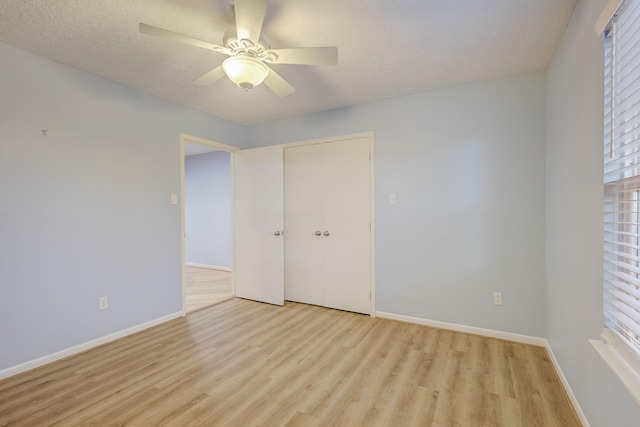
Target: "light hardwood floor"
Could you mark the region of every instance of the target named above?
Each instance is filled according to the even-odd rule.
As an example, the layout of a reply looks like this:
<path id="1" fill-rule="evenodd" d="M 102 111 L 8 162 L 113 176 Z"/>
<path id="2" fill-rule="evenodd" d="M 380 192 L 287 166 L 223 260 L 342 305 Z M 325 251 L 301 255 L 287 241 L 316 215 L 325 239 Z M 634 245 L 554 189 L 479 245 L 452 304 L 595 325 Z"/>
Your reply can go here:
<path id="1" fill-rule="evenodd" d="M 280 307 L 238 299 L 233 299 L 35 370 L 0 382 L 0 426 L 124 426 L 255 426 L 529 426 L 575 426 L 579 424 L 543 348 L 295 303 Z"/>
<path id="2" fill-rule="evenodd" d="M 232 273 L 228 271 L 186 266 L 185 274 L 186 290 L 186 312 L 190 313 L 221 302 L 233 298 L 232 291 Z"/>

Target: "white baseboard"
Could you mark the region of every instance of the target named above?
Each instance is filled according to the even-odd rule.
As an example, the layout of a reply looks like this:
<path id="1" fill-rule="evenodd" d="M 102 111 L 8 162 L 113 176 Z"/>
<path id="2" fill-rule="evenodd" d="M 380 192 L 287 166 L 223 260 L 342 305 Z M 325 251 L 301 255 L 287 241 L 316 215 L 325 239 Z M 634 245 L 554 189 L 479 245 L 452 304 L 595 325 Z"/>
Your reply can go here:
<path id="1" fill-rule="evenodd" d="M 545 338 L 546 344 L 545 346 L 558 376 L 560 380 L 563 385 L 566 392 L 583 426 L 584 427 L 591 427 L 583 411 L 564 374 L 548 341 Z"/>
<path id="2" fill-rule="evenodd" d="M 176 312 L 114 333 L 71 347 L 43 357 L 19 364 L 15 366 L 0 370 L 0 380 L 22 373 L 53 362 L 76 354 L 126 336 L 177 318 L 182 316 L 182 312 Z"/>
<path id="3" fill-rule="evenodd" d="M 481 328 L 444 322 L 431 320 L 396 314 L 377 311 L 376 314 L 379 317 L 438 328 L 479 335 L 511 341 L 540 346 L 546 348 L 552 363 L 563 386 L 580 420 L 584 427 L 590 426 L 585 415 L 580 406 L 578 401 L 569 384 L 553 352 L 547 339 L 539 337 L 518 334 Z"/>
<path id="4" fill-rule="evenodd" d="M 377 311 L 376 314 L 378 317 L 418 324 L 438 328 L 479 335 L 506 340 L 541 346 L 548 346 L 547 340 L 543 338 L 506 332 L 487 329 L 469 326 L 450 323 L 396 314 Z"/>
<path id="5" fill-rule="evenodd" d="M 194 267 L 211 269 L 231 272 L 233 270 L 229 267 L 217 266 L 213 265 L 194 263 L 188 262 L 184 262 L 186 266 Z"/>

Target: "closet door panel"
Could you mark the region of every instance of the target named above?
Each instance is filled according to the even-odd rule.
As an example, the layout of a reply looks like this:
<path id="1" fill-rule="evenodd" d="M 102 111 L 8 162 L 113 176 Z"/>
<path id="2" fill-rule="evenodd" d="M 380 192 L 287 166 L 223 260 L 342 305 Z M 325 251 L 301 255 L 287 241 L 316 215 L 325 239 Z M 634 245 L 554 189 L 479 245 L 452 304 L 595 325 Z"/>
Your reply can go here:
<path id="1" fill-rule="evenodd" d="M 370 177 L 369 138 L 358 138 L 350 140 L 323 144 L 323 162 L 324 168 L 323 179 L 324 229 L 329 235 L 324 237 L 324 305 L 329 307 L 370 314 L 371 265 L 370 228 Z"/>
<path id="2" fill-rule="evenodd" d="M 322 145 L 307 145 L 285 149 L 285 195 L 284 199 L 285 207 L 285 299 L 287 300 L 319 305 L 323 305 L 323 259 L 322 255 L 323 237 L 315 234 L 323 231 L 322 171 Z"/>

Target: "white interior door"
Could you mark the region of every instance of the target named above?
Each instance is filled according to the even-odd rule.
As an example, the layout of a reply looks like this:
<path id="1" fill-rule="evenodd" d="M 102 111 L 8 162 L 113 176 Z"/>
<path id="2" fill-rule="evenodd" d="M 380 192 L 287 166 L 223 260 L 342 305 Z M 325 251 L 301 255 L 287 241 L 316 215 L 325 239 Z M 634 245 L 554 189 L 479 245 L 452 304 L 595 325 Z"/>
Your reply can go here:
<path id="1" fill-rule="evenodd" d="M 371 286 L 370 173 L 370 156 L 369 139 L 364 137 L 349 140 L 326 143 L 323 148 L 324 186 L 324 228 L 323 232 L 324 246 L 324 306 L 369 314 L 371 307 Z"/>
<path id="2" fill-rule="evenodd" d="M 234 155 L 234 243 L 235 261 L 234 265 L 236 296 L 263 302 L 280 305 L 284 305 L 284 256 L 283 223 L 284 219 L 283 208 L 283 154 L 282 145 L 236 151 Z"/>
<path id="3" fill-rule="evenodd" d="M 284 153 L 285 189 L 285 222 L 287 231 L 285 235 L 285 300 L 319 305 L 323 305 L 323 210 L 322 189 L 323 181 L 322 158 L 322 144 L 316 144 L 285 148 Z"/>

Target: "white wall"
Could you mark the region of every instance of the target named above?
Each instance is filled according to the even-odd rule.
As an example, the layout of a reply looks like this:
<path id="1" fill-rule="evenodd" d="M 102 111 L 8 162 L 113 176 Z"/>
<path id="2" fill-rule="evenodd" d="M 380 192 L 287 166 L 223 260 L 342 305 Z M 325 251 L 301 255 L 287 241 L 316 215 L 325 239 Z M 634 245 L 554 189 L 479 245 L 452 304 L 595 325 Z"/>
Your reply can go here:
<path id="1" fill-rule="evenodd" d="M 548 183 L 546 325 L 548 339 L 557 358 L 592 426 L 639 426 L 640 408 L 606 366 L 587 340 L 599 337 L 602 327 L 602 222 L 603 188 L 602 171 L 603 151 L 603 38 L 596 36 L 593 26 L 607 0 L 580 0 L 548 73 L 547 97 L 548 141 Z"/>
<path id="2" fill-rule="evenodd" d="M 544 336 L 545 136 L 545 73 L 540 72 L 493 81 L 483 82 L 252 126 L 247 129 L 247 143 L 253 147 L 369 131 L 375 132 L 376 242 L 376 309 L 380 311 L 534 336 Z M 492 304 L 492 291 L 503 291 L 504 305 L 500 307 Z M 398 203 L 392 206 L 387 203 L 389 193 L 396 193 Z"/>
<path id="3" fill-rule="evenodd" d="M 232 145 L 241 145 L 245 138 L 244 128 L 28 53 L 0 43 L 0 254 L 0 370 L 56 352 L 181 310 L 181 280 L 180 207 L 170 205 L 170 195 L 180 193 L 180 133 L 184 132 Z M 109 296 L 109 310 L 97 311 L 99 296 Z M 40 129 L 48 129 L 45 137 Z"/>
<path id="4" fill-rule="evenodd" d="M 193 155 L 185 157 L 185 262 L 213 266 L 231 268 L 231 250 L 232 246 L 231 219 L 231 182 L 230 153 L 223 151 Z"/>

